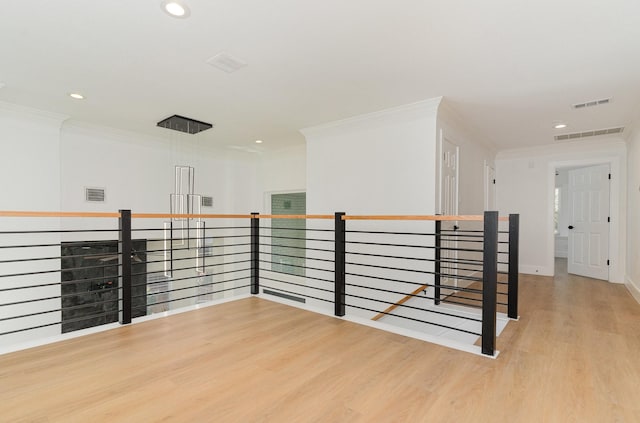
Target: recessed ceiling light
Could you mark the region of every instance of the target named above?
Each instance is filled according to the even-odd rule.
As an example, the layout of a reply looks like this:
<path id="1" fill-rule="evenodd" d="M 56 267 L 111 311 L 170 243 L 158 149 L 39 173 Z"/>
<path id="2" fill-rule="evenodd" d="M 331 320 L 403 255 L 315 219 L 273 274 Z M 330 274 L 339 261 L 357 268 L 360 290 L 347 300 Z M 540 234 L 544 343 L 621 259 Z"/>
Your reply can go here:
<path id="1" fill-rule="evenodd" d="M 557 123 L 555 124 L 554 125 L 554 129 L 563 129 L 567 127 L 567 124 L 565 123 Z"/>
<path id="2" fill-rule="evenodd" d="M 261 140 L 256 140 L 255 142 L 256 144 L 260 144 L 264 142 Z"/>
<path id="3" fill-rule="evenodd" d="M 82 94 L 76 93 L 71 93 L 68 95 L 72 98 L 79 100 L 83 100 L 85 98 Z"/>
<path id="4" fill-rule="evenodd" d="M 164 11 L 173 17 L 180 18 L 186 18 L 190 15 L 190 11 L 186 4 L 181 1 L 177 1 L 173 0 L 173 1 L 166 0 L 162 2 L 162 7 Z"/>

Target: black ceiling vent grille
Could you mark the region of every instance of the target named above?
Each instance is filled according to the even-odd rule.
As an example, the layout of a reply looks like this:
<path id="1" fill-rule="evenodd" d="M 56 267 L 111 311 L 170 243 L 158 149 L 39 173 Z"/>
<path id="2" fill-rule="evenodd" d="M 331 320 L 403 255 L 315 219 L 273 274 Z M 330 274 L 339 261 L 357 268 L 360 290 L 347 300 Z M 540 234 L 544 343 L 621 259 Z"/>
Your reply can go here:
<path id="1" fill-rule="evenodd" d="M 157 126 L 186 133 L 192 134 L 196 134 L 205 130 L 212 128 L 213 126 L 212 124 L 196 120 L 178 115 L 173 115 L 157 123 Z"/>

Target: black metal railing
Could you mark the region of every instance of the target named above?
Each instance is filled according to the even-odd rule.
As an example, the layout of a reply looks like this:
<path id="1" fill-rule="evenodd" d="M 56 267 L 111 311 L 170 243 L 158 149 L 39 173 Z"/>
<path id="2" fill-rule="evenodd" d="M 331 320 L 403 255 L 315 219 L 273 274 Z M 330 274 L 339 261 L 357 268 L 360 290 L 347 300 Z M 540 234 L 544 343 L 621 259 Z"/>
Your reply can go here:
<path id="1" fill-rule="evenodd" d="M 423 332 L 459 339 L 469 335 L 471 339 L 482 337 L 482 353 L 492 355 L 495 349 L 496 317 L 496 273 L 491 271 L 491 263 L 497 264 L 497 212 L 487 212 L 484 217 L 461 217 L 457 220 L 450 216 L 382 217 L 360 218 L 349 222 L 346 245 L 347 307 L 369 313 L 372 319 L 387 323 L 405 325 Z M 443 223 L 447 223 L 452 229 L 443 229 Z M 482 309 L 481 313 L 476 312 L 469 306 Z"/>
<path id="2" fill-rule="evenodd" d="M 0 342 L 4 344 L 112 323 L 127 324 L 136 318 L 239 295 L 258 294 L 304 303 L 311 308 L 323 308 L 338 316 L 358 316 L 385 323 L 432 329 L 432 333 L 480 337 L 482 354 L 493 355 L 496 347 L 496 313 L 502 312 L 515 319 L 518 315 L 518 214 L 499 220 L 497 212 L 485 212 L 484 216 L 350 216 L 343 213 L 309 216 L 237 215 L 186 215 L 136 214 L 124 209 L 117 213 L 0 213 L 7 219 L 0 222 Z M 305 219 L 303 226 L 294 219 Z"/>
<path id="3" fill-rule="evenodd" d="M 58 213 L 2 212 L 3 219 L 0 223 L 0 229 L 0 346 L 13 345 L 107 324 L 126 324 L 139 317 L 220 299 L 228 295 L 248 294 L 251 278 L 251 245 L 246 216 L 222 215 L 208 219 L 207 215 L 184 217 L 169 215 L 135 215 L 126 209 L 116 213 Z"/>
<path id="4" fill-rule="evenodd" d="M 257 260 L 256 265 L 259 272 L 259 283 L 263 294 L 279 297 L 305 304 L 314 304 L 323 303 L 329 305 L 334 303 L 334 228 L 323 224 L 334 217 L 327 215 L 311 217 L 306 216 L 262 215 L 255 213 L 253 219 L 259 233 L 256 239 Z M 304 229 L 295 223 L 300 220 L 305 220 Z M 308 227 L 310 221 L 318 227 Z M 262 226 L 257 222 L 263 221 Z"/>

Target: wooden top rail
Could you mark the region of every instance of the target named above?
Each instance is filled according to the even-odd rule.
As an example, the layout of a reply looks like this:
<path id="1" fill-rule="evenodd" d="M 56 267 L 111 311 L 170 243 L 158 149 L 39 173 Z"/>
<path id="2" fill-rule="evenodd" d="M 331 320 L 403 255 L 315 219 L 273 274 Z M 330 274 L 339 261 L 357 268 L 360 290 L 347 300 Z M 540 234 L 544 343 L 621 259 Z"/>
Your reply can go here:
<path id="1" fill-rule="evenodd" d="M 376 220 L 419 221 L 483 221 L 483 215 L 344 215 L 341 220 Z M 0 217 L 53 217 L 64 218 L 69 217 L 92 218 L 120 218 L 120 212 L 56 212 L 34 211 L 0 211 Z M 157 218 L 164 219 L 193 219 L 197 218 L 208 219 L 250 219 L 254 216 L 250 214 L 182 214 L 160 213 L 132 213 L 131 217 L 134 219 L 153 219 Z M 257 214 L 255 217 L 262 219 L 318 219 L 331 220 L 335 218 L 335 215 L 273 215 Z M 499 217 L 499 221 L 508 221 L 509 217 Z"/>
<path id="2" fill-rule="evenodd" d="M 333 220 L 335 217 L 335 215 L 257 215 L 255 216 L 261 219 L 324 219 L 329 220 L 329 219 Z"/>
<path id="3" fill-rule="evenodd" d="M 346 215 L 341 218 L 344 220 L 400 220 L 447 221 L 484 221 L 484 215 Z M 508 221 L 508 217 L 500 217 L 499 220 L 504 221 Z"/>
<path id="4" fill-rule="evenodd" d="M 182 214 L 160 213 L 132 213 L 132 219 L 153 219 L 157 218 L 164 219 L 190 219 L 201 218 L 222 219 L 226 218 L 231 219 L 248 219 L 253 217 L 249 214 Z"/>
<path id="5" fill-rule="evenodd" d="M 120 218 L 120 212 L 111 213 L 99 212 L 56 212 L 34 211 L 0 211 L 0 217 L 71 217 L 94 218 Z"/>

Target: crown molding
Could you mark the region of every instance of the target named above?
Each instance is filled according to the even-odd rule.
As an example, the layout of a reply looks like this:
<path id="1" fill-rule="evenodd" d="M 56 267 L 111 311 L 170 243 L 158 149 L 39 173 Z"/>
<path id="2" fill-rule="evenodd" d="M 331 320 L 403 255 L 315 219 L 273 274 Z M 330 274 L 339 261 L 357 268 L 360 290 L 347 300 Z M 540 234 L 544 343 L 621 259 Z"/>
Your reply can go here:
<path id="1" fill-rule="evenodd" d="M 442 100 L 442 96 L 433 98 L 405 105 L 360 115 L 319 125 L 306 128 L 299 130 L 306 138 L 320 136 L 324 136 L 367 128 L 369 128 L 373 125 L 405 121 L 408 119 L 413 119 L 435 115 Z"/>
<path id="2" fill-rule="evenodd" d="M 42 110 L 17 104 L 0 101 L 0 111 L 18 116 L 19 117 L 29 117 L 51 122 L 60 125 L 70 117 L 68 115 Z"/>

